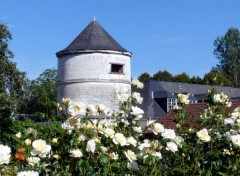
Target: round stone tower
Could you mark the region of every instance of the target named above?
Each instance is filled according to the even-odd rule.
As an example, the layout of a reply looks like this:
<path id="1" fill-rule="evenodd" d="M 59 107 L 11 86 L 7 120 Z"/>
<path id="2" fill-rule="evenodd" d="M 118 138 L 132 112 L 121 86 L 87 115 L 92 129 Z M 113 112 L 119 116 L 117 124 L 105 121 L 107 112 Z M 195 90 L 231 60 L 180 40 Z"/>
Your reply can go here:
<path id="1" fill-rule="evenodd" d="M 125 49 L 112 38 L 95 19 L 73 40 L 73 41 L 68 47 L 63 50 L 56 53 L 58 60 L 58 102 L 60 102 L 62 98 L 69 98 L 75 102 L 80 102 L 88 105 L 91 104 L 95 105 L 99 104 L 103 104 L 107 107 L 115 111 L 117 111 L 119 107 L 119 103 L 118 96 L 119 90 L 126 89 L 130 94 L 131 88 L 131 72 L 130 61 L 131 53 Z"/>

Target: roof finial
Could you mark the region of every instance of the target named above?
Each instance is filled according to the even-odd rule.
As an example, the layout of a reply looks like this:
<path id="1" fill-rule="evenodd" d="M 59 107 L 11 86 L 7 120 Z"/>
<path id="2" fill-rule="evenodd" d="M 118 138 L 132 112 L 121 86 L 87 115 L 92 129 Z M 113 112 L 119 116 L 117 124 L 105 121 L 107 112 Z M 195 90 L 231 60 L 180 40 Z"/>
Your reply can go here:
<path id="1" fill-rule="evenodd" d="M 93 21 L 96 21 L 95 15 L 93 18 Z"/>

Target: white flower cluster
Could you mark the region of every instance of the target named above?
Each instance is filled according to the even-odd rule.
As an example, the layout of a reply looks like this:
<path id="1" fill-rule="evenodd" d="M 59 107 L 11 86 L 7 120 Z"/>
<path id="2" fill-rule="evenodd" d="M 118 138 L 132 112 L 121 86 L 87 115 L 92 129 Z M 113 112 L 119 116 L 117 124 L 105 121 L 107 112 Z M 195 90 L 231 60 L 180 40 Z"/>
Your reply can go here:
<path id="1" fill-rule="evenodd" d="M 82 103 L 74 103 L 70 100 L 70 101 L 68 105 L 68 113 L 73 117 L 82 117 L 87 115 L 94 116 L 106 116 L 110 115 L 110 110 L 107 108 L 102 104 L 96 105 L 97 106 L 91 105 L 86 105 Z"/>
<path id="2" fill-rule="evenodd" d="M 230 118 L 228 118 L 224 119 L 224 124 L 226 125 L 230 125 L 231 128 L 230 131 L 225 134 L 225 136 L 226 136 L 228 140 L 232 141 L 232 142 L 235 146 L 240 147 L 240 107 L 236 107 L 238 108 L 235 108 L 231 114 Z"/>
<path id="3" fill-rule="evenodd" d="M 181 104 L 182 103 L 184 105 L 188 105 L 190 101 L 189 98 L 189 94 L 185 95 L 187 94 L 183 94 L 179 93 L 177 96 L 177 97 Z"/>
<path id="4" fill-rule="evenodd" d="M 225 105 L 227 107 L 231 107 L 231 103 L 232 104 L 229 100 L 229 98 L 225 93 L 221 92 L 221 93 L 214 94 L 212 97 L 214 103 L 219 104 Z"/>
<path id="5" fill-rule="evenodd" d="M 161 134 L 161 137 L 165 140 L 167 141 L 166 144 L 165 150 L 168 150 L 175 153 L 176 152 L 179 150 L 177 149 L 183 145 L 181 144 L 184 140 L 181 136 L 177 136 L 174 130 L 170 129 L 165 129 L 163 125 L 159 123 L 153 123 L 152 126 L 152 130 L 155 135 Z M 145 157 L 149 155 L 147 154 L 150 154 L 157 157 L 161 159 L 162 157 L 161 153 L 160 151 L 165 147 L 158 142 L 160 141 L 154 141 L 150 142 L 149 140 L 144 140 L 144 142 L 138 146 L 141 152 L 141 155 L 145 156 Z"/>

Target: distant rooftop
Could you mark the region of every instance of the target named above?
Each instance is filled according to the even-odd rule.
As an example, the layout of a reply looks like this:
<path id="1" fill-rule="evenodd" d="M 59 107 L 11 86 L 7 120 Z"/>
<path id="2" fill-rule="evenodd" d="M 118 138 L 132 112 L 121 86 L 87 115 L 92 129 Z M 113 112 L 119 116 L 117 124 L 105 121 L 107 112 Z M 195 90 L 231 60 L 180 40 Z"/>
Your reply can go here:
<path id="1" fill-rule="evenodd" d="M 73 54 L 95 50 L 100 51 L 115 51 L 124 53 L 130 56 L 130 52 L 125 49 L 107 32 L 94 18 L 86 28 L 74 39 L 68 47 L 56 53 L 57 56 L 69 54 Z"/>

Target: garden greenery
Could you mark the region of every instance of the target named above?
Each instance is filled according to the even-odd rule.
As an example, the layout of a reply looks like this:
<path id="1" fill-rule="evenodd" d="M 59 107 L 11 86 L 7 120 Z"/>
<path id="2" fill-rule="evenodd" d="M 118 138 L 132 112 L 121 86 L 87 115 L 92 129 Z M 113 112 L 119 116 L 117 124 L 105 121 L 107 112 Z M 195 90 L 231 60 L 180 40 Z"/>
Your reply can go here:
<path id="1" fill-rule="evenodd" d="M 185 121 L 187 114 L 184 107 L 189 104 L 188 95 L 178 94 L 178 105 L 175 109 L 177 116 L 176 123 L 176 130 L 170 129 L 166 129 L 162 124 L 155 122 L 145 129 L 140 128 L 139 120 L 143 117 L 143 112 L 136 104 L 141 104 L 143 100 L 139 93 L 133 92 L 130 96 L 125 89 L 119 93 L 120 107 L 118 112 L 114 113 L 102 104 L 96 106 L 73 102 L 69 99 L 62 99 L 62 105 L 57 107 L 61 113 L 64 120 L 61 127 L 54 127 L 54 130 L 47 130 L 44 136 L 42 129 L 36 126 L 26 128 L 11 134 L 13 141 L 9 142 L 1 139 L 0 150 L 0 173 L 5 176 L 9 175 L 28 176 L 46 175 L 59 176 L 94 175 L 186 175 L 219 175 L 223 176 L 232 175 L 240 175 L 240 107 L 236 109 L 229 115 L 227 108 L 231 106 L 228 96 L 223 93 L 219 93 L 214 90 L 209 90 L 208 95 L 208 107 L 199 118 L 197 127 L 190 126 Z M 142 88 L 143 84 L 138 81 L 133 81 L 133 88 Z M 152 136 L 148 139 L 145 132 L 151 132 Z M 46 130 L 51 127 L 45 127 Z"/>

